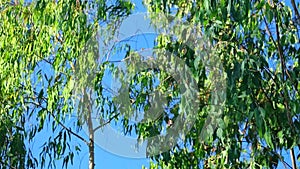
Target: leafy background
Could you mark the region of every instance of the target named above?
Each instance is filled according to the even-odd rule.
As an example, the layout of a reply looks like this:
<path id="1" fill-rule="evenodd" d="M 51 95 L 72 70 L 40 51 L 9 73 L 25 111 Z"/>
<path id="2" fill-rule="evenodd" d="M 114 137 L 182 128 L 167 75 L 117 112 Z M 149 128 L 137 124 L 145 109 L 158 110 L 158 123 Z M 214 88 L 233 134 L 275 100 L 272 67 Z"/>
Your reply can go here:
<path id="1" fill-rule="evenodd" d="M 173 131 L 170 122 L 180 115 L 179 103 L 175 102 L 179 95 L 176 81 L 168 76 L 166 72 L 160 71 L 137 74 L 131 83 L 129 93 L 133 100 L 132 107 L 147 110 L 149 106 L 149 92 L 154 90 L 153 81 L 159 78 L 162 93 L 172 92 L 168 98 L 169 108 L 159 120 L 143 123 L 132 123 L 123 115 L 119 113 L 114 100 L 103 93 L 103 77 L 105 70 L 115 71 L 115 64 L 109 60 L 95 62 L 93 54 L 95 46 L 86 47 L 86 43 L 95 36 L 100 27 L 105 34 L 101 34 L 106 44 L 114 43 L 114 35 L 118 33 L 119 24 L 134 11 L 134 5 L 128 1 L 119 0 L 108 2 L 102 0 L 92 1 L 67 0 L 59 1 L 46 0 L 34 1 L 0 1 L 0 72 L 0 152 L 1 168 L 42 168 L 71 167 L 79 163 L 74 159 L 81 156 L 85 150 L 92 158 L 95 149 L 93 131 L 89 130 L 89 136 L 83 134 L 82 126 L 87 125 L 92 130 L 91 122 L 93 108 L 82 104 L 88 102 L 100 109 L 99 126 L 108 122 L 119 122 L 126 134 L 135 133 L 139 139 L 158 134 L 165 127 L 167 132 Z M 256 1 L 244 0 L 240 1 L 228 0 L 210 1 L 206 0 L 192 1 L 167 1 L 145 0 L 143 2 L 154 24 L 161 13 L 186 22 L 200 25 L 201 30 L 213 46 L 211 55 L 221 61 L 223 69 L 222 73 L 226 74 L 226 101 L 217 130 L 208 130 L 209 137 L 204 140 L 198 139 L 210 110 L 205 107 L 213 104 L 210 93 L 214 90 L 210 86 L 213 82 L 206 72 L 206 67 L 197 57 L 195 49 L 191 49 L 181 40 L 169 34 L 160 34 L 155 42 L 155 48 L 176 53 L 189 67 L 196 80 L 200 92 L 199 99 L 200 106 L 196 122 L 184 140 L 171 150 L 152 157 L 149 168 L 295 168 L 299 162 L 299 130 L 300 126 L 298 82 L 299 78 L 299 1 Z M 78 96 L 79 104 L 75 104 L 72 96 L 76 85 L 84 88 Z M 87 160 L 91 169 L 98 166 L 106 157 L 100 158 Z M 126 58 L 135 52 L 127 47 L 123 53 Z M 81 62 L 87 63 L 88 67 L 79 67 L 75 65 Z M 80 79 L 76 79 L 75 72 L 84 72 Z M 96 91 L 95 96 L 88 95 L 92 88 Z M 92 82 L 90 86 L 84 86 L 86 81 Z M 85 47 L 86 55 L 80 55 Z M 128 64 L 129 69 L 135 66 Z M 36 148 L 37 142 L 42 144 Z M 143 93 L 144 88 L 149 90 Z"/>

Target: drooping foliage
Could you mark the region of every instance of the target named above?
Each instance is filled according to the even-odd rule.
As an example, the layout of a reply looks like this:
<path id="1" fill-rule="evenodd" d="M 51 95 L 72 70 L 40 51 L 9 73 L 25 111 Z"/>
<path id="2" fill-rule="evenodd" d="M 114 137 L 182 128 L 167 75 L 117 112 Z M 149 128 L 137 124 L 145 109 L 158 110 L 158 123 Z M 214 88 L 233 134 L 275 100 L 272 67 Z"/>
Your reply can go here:
<path id="1" fill-rule="evenodd" d="M 300 144 L 299 89 L 299 29 L 300 25 L 299 6 L 295 1 L 255 1 L 245 0 L 237 1 L 227 0 L 210 1 L 206 0 L 190 1 L 145 0 L 144 2 L 153 24 L 159 32 L 155 45 L 156 54 L 162 57 L 164 63 L 168 60 L 174 64 L 172 58 L 177 57 L 184 62 L 196 85 L 191 88 L 198 90 L 184 95 L 179 78 L 161 69 L 137 69 L 141 65 L 124 62 L 128 69 L 129 83 L 124 90 L 129 95 L 129 112 L 119 112 L 124 126 L 125 133 L 136 132 L 140 141 L 158 135 L 167 135 L 181 129 L 175 124 L 177 119 L 193 119 L 192 126 L 186 126 L 190 130 L 182 137 L 172 135 L 167 139 L 176 139 L 167 151 L 154 150 L 157 154 L 151 157 L 153 161 L 149 168 L 276 168 L 280 162 L 286 168 L 295 167 L 299 155 L 295 151 Z M 58 1 L 42 0 L 38 1 L 0 1 L 0 156 L 0 167 L 5 168 L 38 168 L 55 166 L 55 160 L 62 160 L 65 167 L 70 163 L 79 147 L 70 140 L 76 138 L 85 142 L 90 146 L 93 140 L 86 140 L 64 124 L 67 118 L 80 108 L 73 101 L 74 86 L 84 87 L 87 81 L 94 82 L 80 93 L 85 95 L 94 87 L 101 112 L 107 109 L 107 105 L 117 108 L 119 103 L 114 100 L 103 99 L 102 87 L 101 83 L 105 69 L 113 67 L 114 63 L 104 62 L 96 64 L 97 57 L 86 57 L 95 54 L 93 46 L 85 51 L 87 43 L 97 35 L 99 29 L 104 28 L 106 34 L 100 34 L 108 42 L 124 16 L 128 16 L 133 7 L 130 2 L 119 0 L 110 3 L 101 0 L 93 1 L 68 0 Z M 166 103 L 157 114 L 145 114 L 144 120 L 133 124 L 128 117 L 135 111 L 150 110 L 155 101 L 151 103 L 149 99 L 156 100 L 164 96 Z M 27 145 L 32 143 L 37 133 L 44 130 L 51 131 L 51 135 L 45 140 L 38 159 Z M 92 112 L 81 113 L 78 119 L 79 128 L 84 124 L 90 124 L 88 120 Z M 118 113 L 114 110 L 101 115 L 109 121 L 117 117 Z M 214 93 L 221 91 L 221 96 L 226 98 L 217 106 Z M 148 144 L 149 156 L 157 143 L 168 141 L 163 139 Z M 214 119 L 212 105 L 220 107 L 221 113 Z M 133 57 L 136 53 L 128 45 L 127 58 Z M 290 164 L 283 154 L 286 150 L 290 151 Z M 207 43 L 200 42 L 195 31 L 201 34 Z M 194 100 L 197 104 L 196 110 L 185 98 Z M 192 118 L 185 114 L 185 110 L 193 113 Z M 81 104 L 83 112 L 90 109 Z M 210 63 L 203 61 L 203 57 L 209 58 Z M 208 122 L 218 125 L 209 128 Z M 153 91 L 159 91 L 159 95 L 153 95 Z M 168 19 L 165 23 L 161 16 Z M 78 66 L 79 61 L 85 66 Z M 218 69 L 213 75 L 213 68 Z M 187 24 L 191 29 L 185 30 Z M 218 87 L 217 82 L 223 84 Z M 221 89 L 225 86 L 225 93 Z"/>
<path id="2" fill-rule="evenodd" d="M 163 25 L 161 21 L 161 14 L 168 19 L 168 24 L 178 29 L 185 26 L 175 23 L 180 19 L 182 22 L 198 26 L 204 36 L 208 38 L 207 44 L 212 44 L 211 51 L 208 55 L 217 59 L 221 62 L 226 84 L 226 98 L 217 128 L 208 131 L 204 124 L 211 112 L 207 107 L 215 103 L 210 94 L 214 91 L 210 86 L 212 79 L 207 71 L 208 66 L 199 61 L 197 53 L 198 48 L 192 48 L 177 36 L 169 32 L 164 32 L 158 36 L 156 48 L 174 53 L 185 61 L 197 82 L 200 93 L 199 97 L 193 99 L 199 99 L 199 109 L 195 124 L 182 142 L 182 140 L 169 151 L 160 153 L 152 158 L 154 162 L 150 168 L 260 168 L 276 168 L 280 162 L 285 168 L 296 167 L 299 154 L 294 153 L 299 147 L 299 132 L 300 126 L 299 105 L 299 59 L 300 55 L 299 36 L 300 21 L 299 14 L 299 5 L 292 1 L 252 1 L 248 0 L 236 1 L 227 1 L 223 0 L 215 1 L 202 0 L 198 1 L 156 1 L 148 0 L 144 2 L 154 25 L 158 22 Z M 169 110 L 163 109 L 163 114 L 159 119 L 149 122 L 141 122 L 128 127 L 128 123 L 124 123 L 127 129 L 135 128 L 140 139 L 173 131 L 172 127 L 168 127 L 170 120 L 175 120 L 181 110 L 179 102 L 174 103 L 174 99 L 178 99 L 178 81 L 168 77 L 163 71 L 157 71 L 154 78 L 152 70 L 148 73 L 139 73 L 132 82 L 131 97 L 134 107 L 141 104 L 145 111 L 151 105 L 147 101 L 150 96 L 145 89 L 150 89 L 154 79 L 158 79 L 162 83 L 156 88 L 168 96 Z M 204 129 L 208 132 L 206 139 L 200 136 Z M 290 160 L 282 154 L 290 151 Z M 134 85 L 142 85 L 137 90 Z M 160 27 L 156 29 L 164 29 L 165 25 Z M 165 127 L 167 132 L 162 133 Z M 171 89 L 171 94 L 166 92 Z M 132 70 L 137 65 L 132 66 Z"/>
<path id="3" fill-rule="evenodd" d="M 101 0 L 93 1 L 65 0 L 61 1 L 43 0 L 32 1 L 16 0 L 14 1 L 6 0 L 0 2 L 0 97 L 0 168 L 28 168 L 55 167 L 55 160 L 62 160 L 65 167 L 71 162 L 72 164 L 75 151 L 79 150 L 76 144 L 71 144 L 71 137 L 75 132 L 64 125 L 66 117 L 74 113 L 74 105 L 71 99 L 75 81 L 74 74 L 74 66 L 76 62 L 81 56 L 83 48 L 89 39 L 96 34 L 99 28 L 103 25 L 108 25 L 112 28 L 116 26 L 113 21 L 118 20 L 129 14 L 133 6 L 129 3 L 125 1 L 106 2 Z M 31 152 L 38 150 L 33 150 L 30 145 L 36 142 L 45 142 L 39 151 L 39 156 L 36 156 L 37 152 Z M 36 140 L 35 137 L 37 133 L 44 130 L 50 133 L 44 140 Z M 114 29 L 108 29 L 113 35 Z"/>

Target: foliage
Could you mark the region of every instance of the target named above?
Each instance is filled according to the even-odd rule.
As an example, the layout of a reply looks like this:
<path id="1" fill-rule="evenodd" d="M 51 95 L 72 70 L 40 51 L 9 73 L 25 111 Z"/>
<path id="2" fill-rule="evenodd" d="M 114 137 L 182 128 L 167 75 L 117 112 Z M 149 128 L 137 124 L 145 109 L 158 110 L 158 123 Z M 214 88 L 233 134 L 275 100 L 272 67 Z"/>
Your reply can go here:
<path id="1" fill-rule="evenodd" d="M 64 125 L 67 116 L 73 115 L 74 109 L 71 98 L 74 85 L 74 66 L 85 44 L 96 32 L 101 24 L 111 24 L 110 28 L 114 28 L 113 21 L 117 20 L 130 13 L 132 5 L 126 1 L 118 0 L 110 4 L 102 0 L 92 1 L 67 0 L 59 1 L 43 0 L 31 1 L 17 0 L 13 1 L 7 0 L 0 2 L 0 93 L 0 139 L 1 168 L 40 168 L 46 166 L 45 161 L 49 162 L 47 167 L 55 167 L 55 161 L 62 159 L 65 167 L 71 162 L 72 164 L 75 151 L 80 150 L 76 145 L 72 145 L 70 141 L 74 133 Z M 50 131 L 49 137 L 41 141 L 45 142 L 42 147 L 39 158 L 33 156 L 29 145 L 34 141 L 37 132 L 44 131 L 42 130 Z M 90 11 L 94 11 L 91 15 Z"/>
<path id="2" fill-rule="evenodd" d="M 206 118 L 211 113 L 207 106 L 215 103 L 209 94 L 214 90 L 207 84 L 213 83 L 206 73 L 207 66 L 197 60 L 197 49 L 190 48 L 182 41 L 168 32 L 158 36 L 156 48 L 175 53 L 186 62 L 197 81 L 199 90 L 208 93 L 200 95 L 199 99 L 200 105 L 196 122 L 188 135 L 169 151 L 163 152 L 151 158 L 155 161 L 149 168 L 277 168 L 279 161 L 286 167 L 295 167 L 297 154 L 295 156 L 294 149 L 300 144 L 299 87 L 299 59 L 300 55 L 299 44 L 299 20 L 297 8 L 288 6 L 285 2 L 277 1 L 252 1 L 248 0 L 236 1 L 210 1 L 206 0 L 194 1 L 162 1 L 148 0 L 144 2 L 150 14 L 153 23 L 160 22 L 162 13 L 169 18 L 169 24 L 179 28 L 185 26 L 174 23 L 177 19 L 200 26 L 203 34 L 209 38 L 209 43 L 213 44 L 211 55 L 221 61 L 226 78 L 226 101 L 217 130 L 208 130 L 208 138 L 204 139 L 200 137 Z M 158 87 L 165 95 L 167 90 L 171 90 L 167 107 L 171 110 L 164 110 L 163 117 L 151 122 L 142 122 L 131 125 L 125 120 L 124 125 L 130 132 L 133 127 L 141 139 L 158 134 L 166 127 L 171 117 L 174 122 L 180 111 L 178 101 L 174 106 L 174 99 L 178 98 L 175 79 L 167 78 L 166 72 L 156 71 L 156 77 L 151 76 L 147 73 L 140 73 L 131 81 L 130 96 L 134 101 L 132 107 L 140 106 L 147 110 L 149 106 L 147 100 L 149 91 L 145 92 L 145 89 L 153 89 L 153 79 L 158 78 L 161 83 Z M 292 163 L 288 164 L 282 154 L 286 150 L 290 150 Z M 172 132 L 172 127 L 167 128 L 167 132 Z M 142 86 L 136 89 L 135 85 Z"/>
<path id="3" fill-rule="evenodd" d="M 153 24 L 161 21 L 161 14 L 168 17 L 169 30 L 183 30 L 185 26 L 176 24 L 177 20 L 196 26 L 203 36 L 205 35 L 212 47 L 208 53 L 200 53 L 207 45 L 202 43 L 192 46 L 182 37 L 174 37 L 173 34 L 163 33 L 157 37 L 155 49 L 162 53 L 166 51 L 175 54 L 184 61 L 197 84 L 198 96 L 188 95 L 198 102 L 199 110 L 194 118 L 195 122 L 190 131 L 170 150 L 151 157 L 153 161 L 149 168 L 276 168 L 280 161 L 287 169 L 290 165 L 294 167 L 297 154 L 293 154 L 296 146 L 300 147 L 299 84 L 299 24 L 300 16 L 293 0 L 291 7 L 280 1 L 221 0 L 215 1 L 202 0 L 196 1 L 178 1 L 145 0 L 144 3 L 150 15 Z M 2 168 L 20 168 L 55 167 L 55 161 L 62 160 L 65 167 L 72 163 L 75 152 L 80 150 L 79 146 L 70 143 L 73 136 L 87 144 L 93 151 L 93 136 L 88 140 L 78 135 L 65 125 L 68 116 L 74 115 L 74 110 L 82 109 L 77 124 L 79 128 L 84 124 L 90 125 L 91 109 L 80 105 L 75 105 L 72 99 L 75 84 L 84 87 L 81 100 L 90 99 L 87 94 L 93 87 L 96 91 L 96 100 L 98 108 L 102 110 L 101 118 L 110 121 L 115 118 L 122 120 L 125 133 L 136 132 L 140 140 L 157 135 L 176 131 L 174 122 L 180 117 L 184 117 L 183 110 L 192 110 L 189 102 L 185 102 L 178 80 L 166 72 L 158 69 L 144 70 L 138 73 L 136 64 L 125 63 L 129 70 L 128 74 L 131 80 L 125 91 L 129 94 L 131 101 L 129 115 L 135 111 L 151 109 L 151 92 L 158 90 L 166 96 L 167 108 L 159 111 L 163 114 L 151 121 L 145 120 L 134 124 L 130 123 L 127 114 L 118 117 L 115 108 L 119 106 L 115 99 L 107 99 L 103 94 L 102 80 L 104 71 L 110 69 L 114 70 L 114 63 L 102 62 L 98 65 L 94 58 L 86 57 L 94 53 L 93 45 L 86 49 L 86 55 L 81 55 L 90 39 L 96 38 L 98 29 L 103 29 L 104 42 L 108 44 L 117 29 L 122 18 L 129 15 L 133 7 L 131 2 L 120 0 L 110 3 L 102 0 L 92 1 L 66 0 L 59 1 L 39 0 L 30 2 L 29 1 L 0 1 L 0 158 Z M 200 59 L 200 54 L 214 59 L 215 67 L 221 68 L 220 74 L 224 76 L 218 80 L 226 85 L 226 100 L 223 105 L 217 128 L 203 129 L 212 111 L 208 106 L 214 105 L 215 101 L 212 94 L 217 88 L 213 79 L 215 74 L 207 73 L 209 66 Z M 42 147 L 39 160 L 32 153 L 30 147 L 26 146 L 34 141 L 36 133 L 47 130 L 48 125 L 51 132 Z M 282 154 L 286 150 L 290 150 L 293 164 L 288 164 Z M 129 48 L 125 57 L 130 57 L 137 54 Z M 146 149 L 150 151 L 155 143 L 150 142 Z M 91 80 L 93 74 L 90 70 L 97 72 L 95 78 Z M 78 63 L 86 63 L 82 67 L 78 70 Z M 205 129 L 207 138 L 201 137 Z M 82 78 L 78 81 L 75 72 Z M 94 82 L 88 86 L 84 86 L 88 82 Z M 114 110 L 105 110 L 110 106 Z M 155 27 L 159 30 L 165 27 Z M 157 78 L 160 83 L 156 84 Z"/>

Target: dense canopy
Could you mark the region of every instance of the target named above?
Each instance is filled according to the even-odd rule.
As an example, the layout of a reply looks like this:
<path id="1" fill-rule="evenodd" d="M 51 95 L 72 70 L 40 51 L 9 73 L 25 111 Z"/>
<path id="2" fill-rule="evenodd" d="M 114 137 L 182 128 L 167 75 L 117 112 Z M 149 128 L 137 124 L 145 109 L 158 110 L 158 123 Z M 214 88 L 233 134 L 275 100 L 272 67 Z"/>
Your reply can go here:
<path id="1" fill-rule="evenodd" d="M 112 122 L 118 123 L 126 134 L 137 135 L 137 140 L 141 141 L 160 135 L 147 143 L 147 154 L 151 161 L 150 168 L 275 168 L 280 167 L 296 169 L 300 159 L 300 86 L 298 82 L 300 77 L 300 17 L 299 13 L 300 3 L 294 0 L 287 1 L 263 0 L 175 0 L 143 0 L 151 22 L 157 33 L 152 50 L 156 56 L 155 66 L 148 69 L 141 69 L 144 60 L 138 57 L 142 49 L 138 51 L 129 43 L 119 48 L 115 38 L 123 20 L 135 11 L 135 2 L 123 0 L 110 1 L 98 0 L 89 1 L 83 0 L 35 0 L 31 1 L 17 0 L 5 0 L 0 3 L 0 168 L 56 168 L 57 161 L 61 161 L 64 167 L 72 169 L 73 158 L 80 153 L 79 142 L 86 144 L 89 150 L 89 169 L 97 167 L 94 156 L 96 130 Z M 121 104 L 123 96 L 107 94 L 104 82 L 108 72 L 121 82 L 121 92 L 129 99 L 127 106 Z M 44 131 L 51 133 L 45 139 L 38 155 L 31 147 L 37 134 Z M 132 122 L 130 118 L 140 112 L 150 112 L 155 114 L 144 114 L 143 120 Z M 78 135 L 83 126 L 87 126 L 88 137 Z M 121 55 L 118 61 L 109 59 L 112 53 Z M 156 106 L 160 109 L 150 109 L 156 104 L 160 104 L 163 99 L 166 104 Z M 127 68 L 127 72 L 120 71 L 120 63 Z M 76 116 L 74 124 L 69 125 L 71 116 Z M 97 125 L 92 119 L 97 109 Z M 167 148 L 162 148 L 160 143 L 170 143 Z M 171 65 L 168 73 L 164 64 Z"/>

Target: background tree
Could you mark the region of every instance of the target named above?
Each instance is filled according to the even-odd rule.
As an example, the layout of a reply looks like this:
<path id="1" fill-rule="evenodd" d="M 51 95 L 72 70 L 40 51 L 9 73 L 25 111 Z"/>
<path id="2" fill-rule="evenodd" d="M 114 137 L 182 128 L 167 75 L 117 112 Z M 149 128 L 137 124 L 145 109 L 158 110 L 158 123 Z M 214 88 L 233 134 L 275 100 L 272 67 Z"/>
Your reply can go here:
<path id="1" fill-rule="evenodd" d="M 131 3 L 125 1 L 119 0 L 109 3 L 105 1 L 82 1 L 76 0 L 54 1 L 49 0 L 27 1 L 7 1 L 0 1 L 0 78 L 0 152 L 0 168 L 28 168 L 55 167 L 56 161 L 63 160 L 63 166 L 67 167 L 70 162 L 73 163 L 73 158 L 76 151 L 80 150 L 77 144 L 72 144 L 71 139 L 78 139 L 85 142 L 90 147 L 91 159 L 93 158 L 94 145 L 93 138 L 86 140 L 74 131 L 66 125 L 67 117 L 75 114 L 72 99 L 72 95 L 75 81 L 74 76 L 74 66 L 79 58 L 82 58 L 81 53 L 88 40 L 96 34 L 99 28 L 105 25 L 109 25 L 107 30 L 113 35 L 117 24 L 116 20 L 121 20 L 124 16 L 128 15 L 133 7 Z M 30 147 L 37 133 L 44 130 L 50 130 L 48 139 L 42 140 L 44 143 L 39 157 L 34 156 Z M 90 121 L 78 121 L 78 128 Z M 94 161 L 90 160 L 90 168 L 94 168 Z M 88 118 L 91 112 L 85 114 Z M 49 162 L 47 166 L 45 162 Z"/>
<path id="2" fill-rule="evenodd" d="M 173 131 L 172 122 L 182 115 L 182 108 L 189 106 L 177 101 L 182 99 L 177 81 L 166 72 L 157 69 L 147 70 L 136 74 L 135 65 L 131 64 L 126 65 L 133 75 L 127 91 L 132 101 L 131 110 L 148 110 L 150 106 L 149 98 L 152 91 L 159 89 L 163 94 L 167 94 L 167 108 L 160 111 L 164 113 L 155 120 L 130 124 L 129 119 L 117 109 L 118 103 L 112 98 L 107 98 L 103 93 L 102 79 L 104 70 L 114 69 L 114 62 L 96 62 L 95 53 L 96 40 L 86 47 L 90 39 L 96 37 L 99 28 L 103 28 L 109 32 L 105 38 L 109 41 L 124 16 L 128 16 L 133 7 L 131 3 L 119 0 L 112 3 L 101 1 L 80 1 L 76 0 L 54 1 L 41 0 L 30 2 L 8 1 L 0 2 L 0 72 L 0 141 L 1 167 L 6 168 L 18 168 L 55 167 L 55 161 L 62 159 L 65 167 L 73 160 L 74 153 L 80 149 L 77 144 L 71 144 L 71 138 L 79 139 L 88 145 L 90 154 L 90 168 L 94 168 L 93 152 L 94 146 L 94 131 L 114 119 L 122 121 L 126 133 L 136 132 L 141 140 L 151 136 L 159 135 L 165 127 L 167 133 Z M 195 123 L 189 133 L 169 151 L 153 156 L 150 168 L 244 168 L 276 168 L 280 162 L 287 168 L 296 168 L 297 155 L 294 151 L 299 144 L 299 76 L 299 11 L 295 2 L 267 1 L 227 1 L 223 0 L 215 1 L 202 0 L 196 1 L 158 1 L 146 0 L 144 2 L 154 24 L 162 13 L 168 17 L 169 27 L 177 20 L 188 23 L 199 25 L 203 35 L 207 36 L 213 49 L 208 55 L 218 59 L 222 64 L 223 69 L 221 73 L 226 74 L 226 102 L 216 130 L 207 130 L 208 138 L 200 139 L 200 134 L 211 111 L 206 107 L 213 104 L 211 93 L 215 90 L 208 84 L 213 84 L 206 67 L 197 54 L 198 49 L 192 47 L 171 34 L 162 34 L 157 37 L 155 49 L 176 53 L 179 58 L 185 61 L 197 83 L 200 95 L 196 99 L 200 102 Z M 39 159 L 32 154 L 31 149 L 24 143 L 31 144 L 37 133 L 47 129 L 47 124 L 52 132 L 44 145 Z M 79 129 L 87 123 L 89 134 L 88 140 L 66 125 L 67 117 L 80 112 L 77 125 Z M 93 105 L 101 110 L 99 126 L 95 125 L 91 120 Z M 286 150 L 290 151 L 291 163 L 287 163 L 282 153 Z M 78 105 L 74 104 L 73 95 L 75 85 L 78 90 Z M 136 53 L 127 46 L 126 58 Z M 150 143 L 146 149 L 150 151 L 154 143 Z M 92 89 L 96 90 L 95 95 L 89 94 Z M 155 79 L 159 79 L 160 84 L 156 86 Z M 84 86 L 87 82 L 91 82 L 88 86 Z M 89 102 L 88 106 L 82 104 Z"/>
<path id="3" fill-rule="evenodd" d="M 203 119 L 211 112 L 204 107 L 213 103 L 211 99 L 207 99 L 205 95 L 200 96 L 200 108 L 199 115 L 195 124 L 183 143 L 176 146 L 171 150 L 151 158 L 156 162 L 151 164 L 151 168 L 250 168 L 276 168 L 280 161 L 285 168 L 297 168 L 296 164 L 297 156 L 294 151 L 299 144 L 299 87 L 298 83 L 299 77 L 299 3 L 279 1 L 252 1 L 248 0 L 238 1 L 206 1 L 150 1 L 144 1 L 154 22 L 161 13 L 192 23 L 199 23 L 204 35 L 208 36 L 213 46 L 211 55 L 220 59 L 227 78 L 226 102 L 218 128 L 210 133 L 211 137 L 203 140 L 199 139 L 203 124 Z M 203 84 L 211 83 L 205 73 L 206 67 L 201 64 L 195 63 L 198 56 L 193 51 L 198 49 L 188 49 L 187 45 L 167 33 L 162 35 L 157 39 L 158 47 L 176 53 L 185 60 L 191 71 L 198 80 L 199 89 L 209 93 L 213 90 Z M 148 124 L 144 123 L 136 126 L 139 137 L 149 136 L 150 130 L 159 132 L 169 119 L 165 115 L 162 119 Z M 287 163 L 282 153 L 286 150 L 290 151 L 291 163 Z M 171 111 L 175 118 L 178 111 L 175 106 Z M 161 85 L 167 86 L 174 85 L 169 82 Z M 188 52 L 181 53 L 183 49 Z"/>

